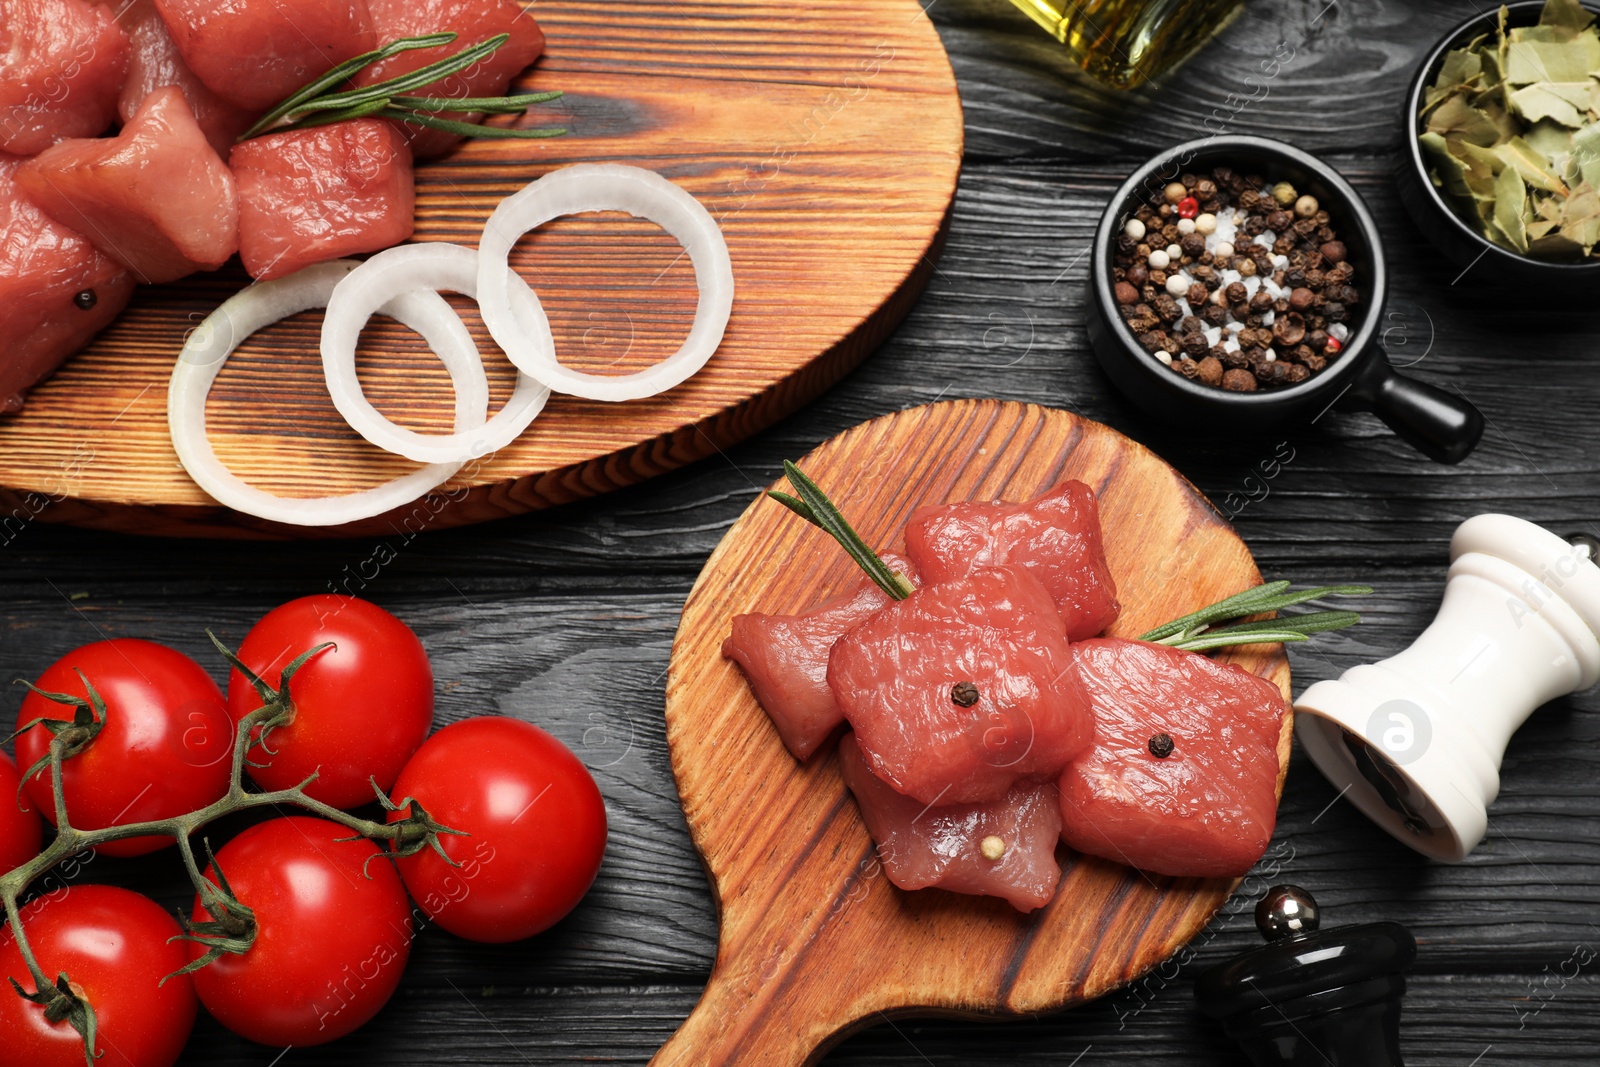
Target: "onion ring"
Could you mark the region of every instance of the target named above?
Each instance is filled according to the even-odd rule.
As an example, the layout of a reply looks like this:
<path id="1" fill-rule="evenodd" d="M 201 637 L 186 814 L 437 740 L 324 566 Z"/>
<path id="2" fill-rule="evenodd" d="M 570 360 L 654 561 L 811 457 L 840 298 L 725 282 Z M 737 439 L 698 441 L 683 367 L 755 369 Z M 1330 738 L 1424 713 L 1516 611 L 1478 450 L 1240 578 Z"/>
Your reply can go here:
<path id="1" fill-rule="evenodd" d="M 543 409 L 551 390 L 520 368 L 514 392 L 502 409 L 481 426 L 447 435 L 425 434 L 400 427 L 377 410 L 364 395 L 356 370 L 356 343 L 367 320 L 390 300 L 414 291 L 450 290 L 476 300 L 478 284 L 478 253 L 448 242 L 427 242 L 394 247 L 373 256 L 343 278 L 329 296 L 321 336 L 322 365 L 331 397 L 343 418 L 370 444 L 421 463 L 462 463 L 502 449 L 518 437 Z M 522 312 L 548 338 L 551 330 L 535 295 L 525 286 L 517 295 L 527 305 Z M 482 362 L 476 346 L 472 345 L 473 359 Z"/>
<path id="2" fill-rule="evenodd" d="M 677 386 L 703 367 L 720 343 L 730 316 L 734 290 L 731 260 L 725 239 L 710 213 L 691 194 L 654 172 L 618 164 L 580 164 L 556 170 L 502 201 L 488 221 L 480 242 L 478 290 L 481 311 L 490 332 L 514 364 L 558 392 L 599 401 L 615 402 L 648 397 Z M 524 302 L 513 304 L 511 278 L 531 294 L 526 282 L 509 269 L 509 252 L 520 236 L 562 215 L 599 210 L 621 210 L 656 223 L 680 242 L 693 263 L 699 293 L 695 317 L 688 336 L 676 353 L 644 370 L 626 375 L 587 374 L 561 365 L 548 332 L 522 313 Z"/>
<path id="3" fill-rule="evenodd" d="M 245 483 L 225 467 L 215 454 L 206 432 L 205 403 L 216 377 L 236 347 L 255 331 L 298 312 L 324 306 L 339 282 L 359 265 L 351 261 L 336 261 L 312 266 L 286 278 L 251 285 L 222 304 L 187 338 L 171 377 L 167 404 L 170 431 L 177 455 L 194 481 L 218 502 L 237 511 L 279 523 L 303 526 L 336 526 L 379 515 L 408 504 L 447 481 L 463 464 L 433 463 L 376 487 L 338 496 L 310 498 L 280 497 Z M 455 431 L 469 431 L 486 421 L 488 401 L 487 379 L 471 337 L 452 307 L 434 291 L 407 292 L 381 309 L 424 337 L 449 370 L 456 391 Z"/>

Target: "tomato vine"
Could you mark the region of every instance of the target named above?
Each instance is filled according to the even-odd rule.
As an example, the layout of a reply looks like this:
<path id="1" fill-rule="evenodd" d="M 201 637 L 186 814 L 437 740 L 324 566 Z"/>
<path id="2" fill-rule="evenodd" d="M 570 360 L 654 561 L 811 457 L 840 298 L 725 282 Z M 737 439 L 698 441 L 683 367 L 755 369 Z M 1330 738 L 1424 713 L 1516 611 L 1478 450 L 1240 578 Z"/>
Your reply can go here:
<path id="1" fill-rule="evenodd" d="M 180 816 L 89 830 L 71 824 L 62 780 L 65 761 L 91 744 L 111 712 L 85 677 L 87 699 L 59 693 L 34 692 L 75 709 L 73 720 L 36 719 L 21 726 L 14 737 L 36 727 L 51 730 L 48 760 L 56 828 L 55 839 L 34 858 L 0 876 L 0 905 L 34 988 L 30 991 L 13 977 L 10 982 L 18 995 L 42 1007 L 50 1022 L 68 1021 L 84 1038 L 86 1063 L 92 1067 L 97 1057 L 94 1007 L 74 990 L 70 975 L 63 972 L 52 978 L 43 970 L 25 934 L 19 902 L 30 885 L 69 858 L 112 842 L 143 836 L 172 837 L 189 877 L 213 921 L 196 923 L 185 920 L 185 938 L 209 947 L 192 966 L 201 967 L 224 954 L 247 952 L 254 933 L 250 909 L 233 897 L 220 870 L 217 884 L 205 877 L 195 855 L 192 836 L 212 822 L 238 812 L 282 805 L 293 805 L 348 828 L 355 835 L 386 844 L 387 857 L 409 857 L 429 847 L 454 865 L 439 843 L 439 835 L 460 833 L 436 822 L 422 806 L 409 798 L 394 802 L 373 782 L 375 797 L 387 812 L 403 811 L 407 814 L 390 822 L 363 819 L 306 795 L 305 789 L 318 778 L 315 772 L 294 787 L 251 793 L 244 783 L 251 749 L 262 745 L 272 730 L 293 721 L 293 705 L 289 695 L 289 680 L 304 664 L 334 645 L 327 643 L 308 650 L 283 668 L 276 691 L 261 681 L 208 630 L 208 636 L 232 666 L 245 672 L 264 702 L 238 722 L 234 737 L 228 791 L 214 802 Z M 22 777 L 25 783 L 44 768 L 35 763 Z"/>

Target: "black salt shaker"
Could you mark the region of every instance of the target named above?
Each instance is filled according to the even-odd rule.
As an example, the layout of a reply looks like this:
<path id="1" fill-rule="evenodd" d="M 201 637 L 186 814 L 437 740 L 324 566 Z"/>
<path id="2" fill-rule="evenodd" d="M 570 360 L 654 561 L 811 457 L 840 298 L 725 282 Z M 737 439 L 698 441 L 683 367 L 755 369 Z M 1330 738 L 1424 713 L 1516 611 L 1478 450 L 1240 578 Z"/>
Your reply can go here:
<path id="1" fill-rule="evenodd" d="M 1278 885 L 1269 890 L 1256 907 L 1256 926 L 1269 943 L 1201 974 L 1194 991 L 1201 1011 L 1219 1021 L 1257 1067 L 1403 1067 L 1398 1036 L 1404 981 L 1402 970 L 1415 958 L 1416 943 L 1408 929 L 1393 922 L 1384 922 L 1320 931 L 1317 905 L 1309 893 L 1295 885 Z"/>

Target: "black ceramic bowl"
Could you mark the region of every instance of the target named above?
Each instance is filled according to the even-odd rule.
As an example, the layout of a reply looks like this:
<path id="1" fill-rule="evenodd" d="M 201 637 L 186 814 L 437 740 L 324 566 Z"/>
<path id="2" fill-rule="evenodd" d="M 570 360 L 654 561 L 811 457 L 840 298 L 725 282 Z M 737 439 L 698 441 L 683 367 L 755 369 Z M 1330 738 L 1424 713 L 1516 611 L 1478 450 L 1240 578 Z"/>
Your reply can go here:
<path id="1" fill-rule="evenodd" d="M 1384 254 L 1375 224 L 1355 191 L 1329 166 L 1290 145 L 1261 137 L 1233 135 L 1194 140 L 1158 155 L 1130 176 L 1114 196 L 1095 234 L 1089 278 L 1090 299 L 1089 334 L 1092 349 L 1111 380 L 1129 399 L 1153 414 L 1174 421 L 1207 426 L 1215 432 L 1262 430 L 1292 422 L 1310 423 L 1331 407 L 1372 411 L 1408 442 L 1439 462 L 1458 463 L 1474 449 L 1483 431 L 1482 415 L 1465 399 L 1395 373 L 1380 345 L 1382 314 L 1388 285 Z M 1270 184 L 1287 179 L 1301 193 L 1311 193 L 1330 214 L 1357 272 L 1353 282 L 1364 296 L 1339 359 L 1300 384 L 1245 393 L 1231 392 L 1184 378 L 1145 352 L 1118 312 L 1112 270 L 1114 241 L 1135 208 L 1183 172 L 1199 173 L 1224 165 L 1242 173 L 1258 173 Z"/>
<path id="2" fill-rule="evenodd" d="M 1581 293 L 1592 295 L 1600 291 L 1600 260 L 1564 262 L 1525 256 L 1496 244 L 1481 234 L 1467 215 L 1433 185 L 1418 134 L 1423 130 L 1419 117 L 1426 88 L 1433 83 L 1447 53 L 1481 34 L 1494 34 L 1500 6 L 1491 5 L 1450 31 L 1429 54 L 1412 77 L 1401 118 L 1404 143 L 1395 178 L 1403 204 L 1420 229 L 1462 271 L 1470 270 L 1475 280 L 1498 282 L 1529 291 L 1563 296 Z M 1508 3 L 1508 27 L 1537 23 L 1544 0 Z M 1584 3 L 1585 8 L 1600 14 L 1600 4 Z"/>

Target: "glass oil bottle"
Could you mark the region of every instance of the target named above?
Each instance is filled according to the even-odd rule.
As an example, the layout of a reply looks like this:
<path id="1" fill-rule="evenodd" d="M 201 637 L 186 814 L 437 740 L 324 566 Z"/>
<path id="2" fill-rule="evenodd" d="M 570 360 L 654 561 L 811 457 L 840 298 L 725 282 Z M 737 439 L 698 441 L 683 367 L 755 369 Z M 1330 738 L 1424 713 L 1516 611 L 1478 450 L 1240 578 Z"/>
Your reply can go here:
<path id="1" fill-rule="evenodd" d="M 1073 61 L 1095 78 L 1116 88 L 1131 88 L 1173 69 L 1226 25 L 1243 9 L 1242 0 L 1011 0 L 1065 46 Z"/>

